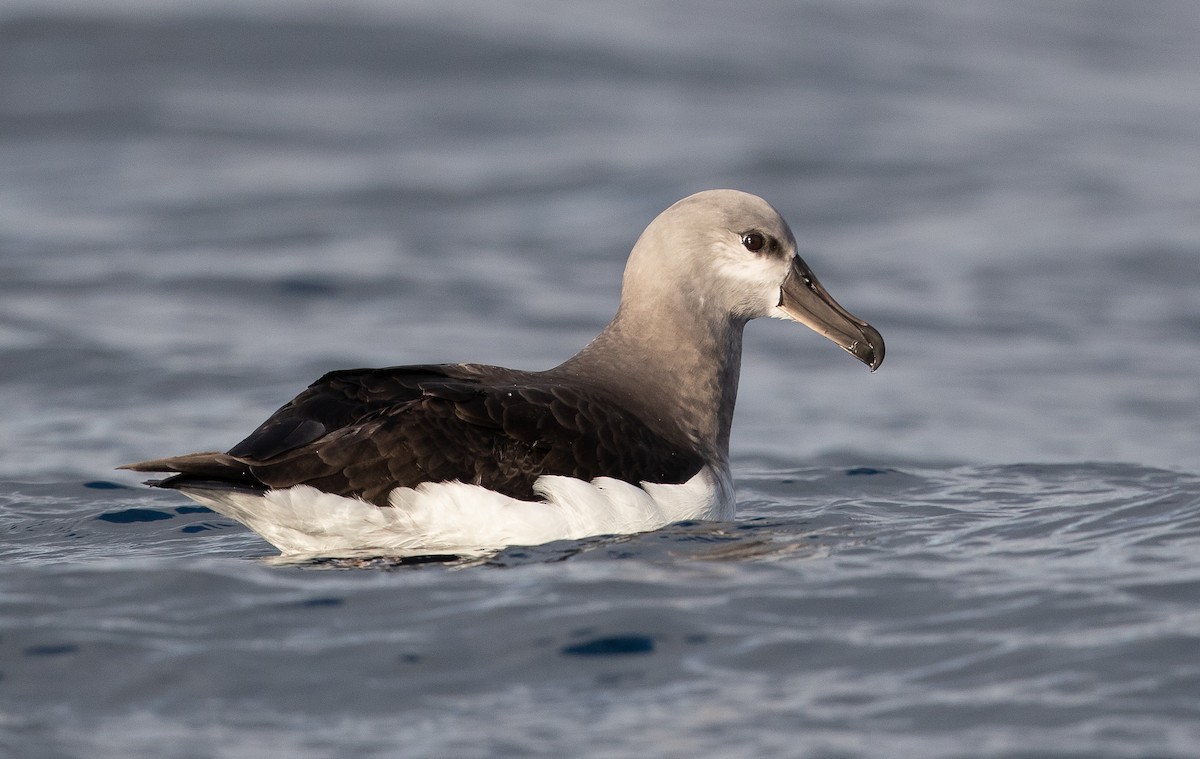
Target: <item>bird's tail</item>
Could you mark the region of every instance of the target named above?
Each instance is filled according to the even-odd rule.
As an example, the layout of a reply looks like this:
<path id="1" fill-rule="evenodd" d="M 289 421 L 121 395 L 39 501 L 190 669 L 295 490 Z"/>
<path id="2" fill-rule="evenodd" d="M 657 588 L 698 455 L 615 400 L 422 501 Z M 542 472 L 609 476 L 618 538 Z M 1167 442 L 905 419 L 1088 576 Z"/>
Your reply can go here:
<path id="1" fill-rule="evenodd" d="M 133 471 L 175 473 L 171 476 L 157 480 L 149 480 L 146 484 L 156 487 L 179 489 L 238 489 L 265 490 L 269 487 L 254 475 L 248 463 L 225 453 L 215 452 L 202 452 L 173 457 L 144 461 L 124 465 L 117 468 Z"/>

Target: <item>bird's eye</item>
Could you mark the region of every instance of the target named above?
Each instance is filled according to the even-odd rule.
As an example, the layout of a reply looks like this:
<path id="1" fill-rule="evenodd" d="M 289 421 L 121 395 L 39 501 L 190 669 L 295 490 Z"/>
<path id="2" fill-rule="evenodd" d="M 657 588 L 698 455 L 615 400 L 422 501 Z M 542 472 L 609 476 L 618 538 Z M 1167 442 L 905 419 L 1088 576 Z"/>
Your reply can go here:
<path id="1" fill-rule="evenodd" d="M 765 245 L 765 240 L 762 234 L 755 232 L 746 233 L 742 238 L 742 245 L 748 250 L 754 252 L 760 251 Z"/>

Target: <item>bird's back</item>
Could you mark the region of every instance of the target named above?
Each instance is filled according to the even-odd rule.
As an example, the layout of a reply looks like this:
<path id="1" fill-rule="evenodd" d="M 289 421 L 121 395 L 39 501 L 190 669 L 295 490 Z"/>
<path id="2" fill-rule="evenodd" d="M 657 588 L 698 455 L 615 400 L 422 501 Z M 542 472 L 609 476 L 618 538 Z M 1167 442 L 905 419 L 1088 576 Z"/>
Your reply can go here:
<path id="1" fill-rule="evenodd" d="M 359 497 L 378 505 L 388 505 L 388 495 L 395 487 L 414 487 L 425 482 L 461 481 L 521 499 L 534 498 L 534 482 L 542 475 L 564 475 L 587 481 L 603 475 L 630 482 L 683 483 L 696 474 L 704 463 L 697 452 L 665 439 L 601 388 L 557 381 L 552 374 L 518 371 L 475 364 L 453 364 L 343 370 L 325 375 L 277 411 L 228 453 L 196 454 L 129 465 L 134 470 L 179 472 L 158 485 L 182 489 L 216 481 L 247 488 L 278 489 L 303 484 L 334 494 Z"/>

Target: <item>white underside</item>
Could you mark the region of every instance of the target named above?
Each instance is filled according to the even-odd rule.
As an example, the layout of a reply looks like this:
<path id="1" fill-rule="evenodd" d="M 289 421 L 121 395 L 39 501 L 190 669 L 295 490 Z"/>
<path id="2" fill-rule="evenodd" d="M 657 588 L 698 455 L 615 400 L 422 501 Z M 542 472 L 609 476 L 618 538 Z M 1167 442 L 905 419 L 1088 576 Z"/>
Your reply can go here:
<path id="1" fill-rule="evenodd" d="M 392 507 L 379 507 L 361 500 L 331 494 L 303 485 L 258 494 L 209 490 L 182 490 L 187 496 L 250 528 L 287 555 L 336 556 L 397 556 L 436 553 L 474 554 L 513 545 L 536 545 L 563 539 L 577 539 L 593 535 L 637 533 L 656 529 L 681 520 L 732 520 L 734 513 L 732 481 L 724 466 L 704 468 L 686 483 L 674 485 L 644 483 L 640 486 L 603 476 L 590 482 L 563 476 L 541 476 L 533 487 L 542 500 L 523 501 L 474 485 L 457 482 L 431 483 L 394 489 L 388 498 Z"/>

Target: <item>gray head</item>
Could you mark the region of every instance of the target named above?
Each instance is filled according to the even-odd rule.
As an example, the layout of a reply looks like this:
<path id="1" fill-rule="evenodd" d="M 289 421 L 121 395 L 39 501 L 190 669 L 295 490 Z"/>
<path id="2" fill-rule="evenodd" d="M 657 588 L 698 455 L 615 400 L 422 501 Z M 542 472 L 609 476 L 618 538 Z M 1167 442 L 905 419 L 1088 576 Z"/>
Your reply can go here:
<path id="1" fill-rule="evenodd" d="M 874 370 L 883 360 L 884 344 L 879 332 L 835 303 L 797 253 L 795 237 L 786 222 L 772 206 L 757 196 L 734 190 L 709 190 L 681 199 L 654 219 L 639 238 L 632 251 L 624 274 L 621 310 L 648 311 L 650 316 L 665 317 L 663 310 L 684 311 L 697 320 L 720 319 L 742 322 L 765 316 L 801 322 L 841 346 Z"/>

